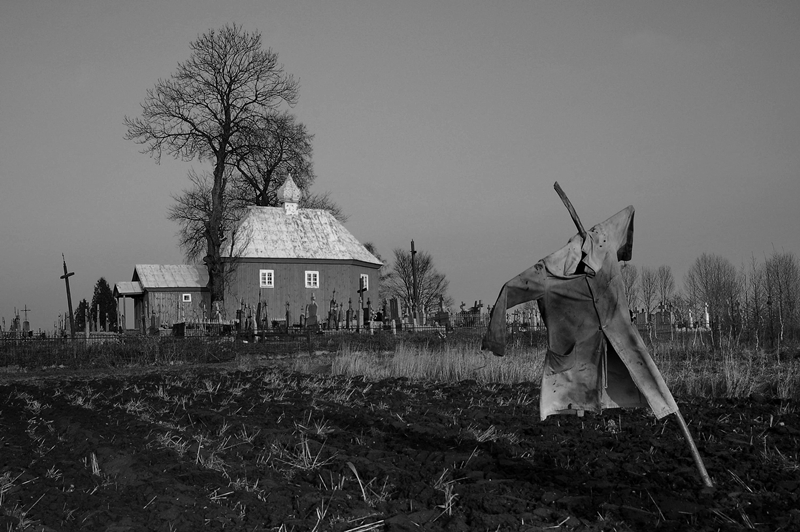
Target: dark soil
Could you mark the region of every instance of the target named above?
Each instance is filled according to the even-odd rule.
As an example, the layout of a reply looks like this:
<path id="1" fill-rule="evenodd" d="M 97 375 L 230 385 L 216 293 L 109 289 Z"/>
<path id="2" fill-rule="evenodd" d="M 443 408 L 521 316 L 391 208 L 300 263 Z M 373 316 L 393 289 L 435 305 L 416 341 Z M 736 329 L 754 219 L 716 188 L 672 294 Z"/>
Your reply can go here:
<path id="1" fill-rule="evenodd" d="M 55 378 L 1 378 L 0 390 L 0 530 L 315 530 L 348 531 L 389 530 L 677 530 L 796 530 L 800 528 L 799 416 L 796 404 L 758 397 L 741 400 L 682 400 L 680 405 L 716 487 L 704 489 L 674 418 L 657 420 L 646 411 L 618 411 L 538 420 L 538 391 L 531 385 L 442 384 L 395 379 L 376 382 L 320 374 L 302 375 L 275 368 L 244 370 L 206 367 L 123 375 L 61 375 Z"/>

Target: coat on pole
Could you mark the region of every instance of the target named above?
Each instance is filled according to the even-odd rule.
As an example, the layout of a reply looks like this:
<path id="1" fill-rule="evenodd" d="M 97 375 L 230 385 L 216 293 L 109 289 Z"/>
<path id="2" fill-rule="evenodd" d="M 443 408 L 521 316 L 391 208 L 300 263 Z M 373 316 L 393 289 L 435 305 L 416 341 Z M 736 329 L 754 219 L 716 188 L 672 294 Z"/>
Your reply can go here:
<path id="1" fill-rule="evenodd" d="M 546 257 L 505 284 L 492 311 L 489 326 L 482 346 L 500 356 L 504 355 L 506 339 L 506 310 L 529 301 L 537 301 L 548 333 L 548 348 L 545 359 L 540 400 L 540 415 L 543 420 L 550 415 L 587 410 L 598 411 L 607 408 L 650 407 L 658 419 L 678 411 L 677 404 L 631 320 L 618 261 L 629 261 L 632 253 L 634 208 L 630 206 L 585 232 L 585 239 L 580 233 L 571 238 L 565 247 Z"/>

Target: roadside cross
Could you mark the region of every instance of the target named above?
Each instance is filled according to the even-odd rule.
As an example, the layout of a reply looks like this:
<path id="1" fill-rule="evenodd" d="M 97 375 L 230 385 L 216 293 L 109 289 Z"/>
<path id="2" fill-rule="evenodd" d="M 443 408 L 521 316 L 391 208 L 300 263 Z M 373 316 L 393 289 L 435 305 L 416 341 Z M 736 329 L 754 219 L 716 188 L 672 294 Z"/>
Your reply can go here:
<path id="1" fill-rule="evenodd" d="M 68 272 L 68 270 L 65 261 L 64 254 L 62 253 L 63 268 L 64 274 L 60 278 L 65 280 L 66 292 L 68 303 L 69 318 L 71 338 L 74 340 L 75 336 L 74 320 L 72 303 L 70 290 L 69 279 L 70 276 L 74 275 L 74 272 Z"/>

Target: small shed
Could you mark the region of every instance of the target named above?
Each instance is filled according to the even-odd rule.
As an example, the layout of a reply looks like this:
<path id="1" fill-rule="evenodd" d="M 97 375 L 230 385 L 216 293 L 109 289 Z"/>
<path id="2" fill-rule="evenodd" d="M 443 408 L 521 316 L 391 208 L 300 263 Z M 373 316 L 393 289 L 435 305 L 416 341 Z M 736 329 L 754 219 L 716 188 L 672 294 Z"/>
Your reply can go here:
<path id="1" fill-rule="evenodd" d="M 208 288 L 208 275 L 205 266 L 187 265 L 162 265 L 140 264 L 135 266 L 131 282 L 119 282 L 115 284 L 114 295 L 118 300 L 122 297 L 123 309 L 126 298 L 130 297 L 134 303 L 134 329 L 144 332 L 154 316 L 160 326 L 171 327 L 175 322 L 198 321 L 209 317 L 210 295 Z"/>

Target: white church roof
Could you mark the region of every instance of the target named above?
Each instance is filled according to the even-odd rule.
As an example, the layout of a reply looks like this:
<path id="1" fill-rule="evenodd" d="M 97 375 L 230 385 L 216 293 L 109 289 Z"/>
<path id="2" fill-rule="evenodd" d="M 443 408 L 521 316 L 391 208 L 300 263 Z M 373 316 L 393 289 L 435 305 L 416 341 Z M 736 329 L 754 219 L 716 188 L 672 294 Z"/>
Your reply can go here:
<path id="1" fill-rule="evenodd" d="M 299 208 L 289 213 L 285 207 L 267 207 L 251 206 L 236 231 L 234 237 L 235 256 L 239 258 L 321 259 L 354 260 L 377 265 L 383 264 L 373 255 L 328 211 L 320 209 L 305 209 Z"/>

